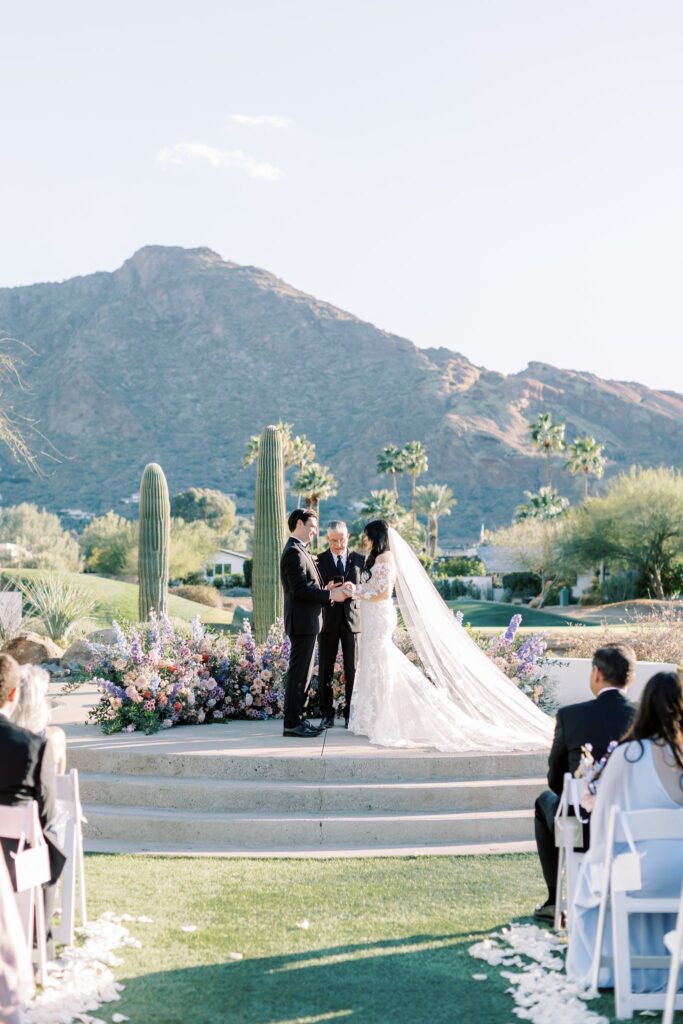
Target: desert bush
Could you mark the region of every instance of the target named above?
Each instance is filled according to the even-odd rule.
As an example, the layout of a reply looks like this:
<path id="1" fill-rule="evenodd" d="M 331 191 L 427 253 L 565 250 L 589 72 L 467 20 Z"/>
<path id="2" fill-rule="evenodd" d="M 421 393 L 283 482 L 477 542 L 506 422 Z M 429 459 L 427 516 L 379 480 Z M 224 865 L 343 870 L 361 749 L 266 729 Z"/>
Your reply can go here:
<path id="1" fill-rule="evenodd" d="M 78 543 L 74 536 L 63 528 L 58 517 L 29 503 L 22 503 L 16 506 L 10 506 L 0 509 L 0 542 L 14 543 L 28 552 L 27 558 L 22 559 L 23 568 L 51 569 L 63 571 L 80 571 L 81 563 Z"/>
<path id="2" fill-rule="evenodd" d="M 570 657 L 590 658 L 597 648 L 614 643 L 627 643 L 633 647 L 639 661 L 663 662 L 683 666 L 683 606 L 653 606 L 649 613 L 637 617 L 633 615 L 629 617 L 626 631 L 622 625 L 618 630 L 606 624 L 599 628 L 570 627 L 566 630 L 563 649 Z"/>
<path id="3" fill-rule="evenodd" d="M 23 595 L 30 616 L 40 621 L 46 635 L 55 641 L 66 640 L 76 621 L 89 614 L 95 602 L 84 590 L 77 585 L 56 575 L 44 575 L 31 580 L 17 580 L 17 586 Z"/>
<path id="4" fill-rule="evenodd" d="M 79 539 L 80 549 L 89 571 L 103 575 L 115 577 L 128 574 L 133 570 L 137 559 L 137 523 L 120 516 L 112 511 L 108 511 L 105 515 L 97 517 L 88 524 Z"/>
<path id="5" fill-rule="evenodd" d="M 218 608 L 222 607 L 222 602 L 221 597 L 217 590 L 211 585 L 184 584 L 172 589 L 172 592 L 177 596 L 209 606 Z"/>

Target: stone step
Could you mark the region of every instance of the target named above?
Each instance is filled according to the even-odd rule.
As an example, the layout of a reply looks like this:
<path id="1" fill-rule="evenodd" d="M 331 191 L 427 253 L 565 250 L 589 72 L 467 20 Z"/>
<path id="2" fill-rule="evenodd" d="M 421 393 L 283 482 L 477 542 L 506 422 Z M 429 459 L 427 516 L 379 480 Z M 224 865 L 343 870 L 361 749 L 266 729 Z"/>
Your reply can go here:
<path id="1" fill-rule="evenodd" d="M 326 815 L 293 813 L 285 815 L 272 813 L 198 812 L 116 805 L 86 805 L 86 837 L 94 839 L 118 840 L 166 844 L 192 852 L 192 848 L 219 848 L 226 852 L 250 849 L 267 852 L 277 849 L 297 850 L 308 847 L 358 848 L 471 844 L 529 841 L 533 835 L 533 809 L 515 810 L 420 814 L 380 813 Z"/>
<path id="2" fill-rule="evenodd" d="M 296 849 L 272 847 L 266 850 L 246 847 L 238 849 L 226 850 L 222 846 L 212 847 L 207 844 L 194 844 L 181 847 L 177 844 L 147 841 L 137 842 L 130 839 L 122 840 L 85 838 L 85 853 L 103 853 L 137 855 L 155 854 L 161 856 L 176 857 L 269 858 L 314 859 L 425 856 L 473 856 L 530 853 L 536 850 L 534 841 L 516 841 L 463 844 L 402 845 L 398 846 L 346 847 L 334 845 L 301 847 Z"/>
<path id="3" fill-rule="evenodd" d="M 371 750 L 366 754 L 309 754 L 293 749 L 290 755 L 236 755 L 222 748 L 213 753 L 191 753 L 186 750 L 175 753 L 164 753 L 157 746 L 141 750 L 124 746 L 121 742 L 109 743 L 105 742 L 84 745 L 69 744 L 69 765 L 84 772 L 122 776 L 178 777 L 200 779 L 266 780 L 320 782 L 361 780 L 365 782 L 472 781 L 511 779 L 535 780 L 545 776 L 547 769 L 547 753 L 472 754 L 452 755 L 424 752 L 409 755 L 395 751 L 383 751 L 381 756 Z"/>
<path id="4" fill-rule="evenodd" d="M 309 814 L 387 812 L 409 813 L 517 810 L 529 809 L 545 784 L 543 778 L 413 782 L 312 782 L 182 778 L 155 777 L 147 775 L 123 775 L 119 777 L 106 773 L 82 772 L 80 776 L 81 795 L 84 803 L 94 807 L 104 804 L 208 812 L 292 812 Z"/>

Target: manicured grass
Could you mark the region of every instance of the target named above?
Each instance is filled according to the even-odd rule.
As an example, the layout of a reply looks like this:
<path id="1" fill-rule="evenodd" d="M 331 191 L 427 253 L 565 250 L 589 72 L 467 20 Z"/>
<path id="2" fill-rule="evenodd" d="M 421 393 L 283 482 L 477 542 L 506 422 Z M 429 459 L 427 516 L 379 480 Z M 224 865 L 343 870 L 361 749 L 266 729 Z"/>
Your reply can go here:
<path id="1" fill-rule="evenodd" d="M 91 574 L 81 574 L 64 572 L 56 574 L 76 584 L 93 598 L 96 603 L 88 618 L 98 627 L 110 627 L 113 619 L 137 622 L 138 614 L 138 586 L 130 583 L 106 578 Z M 203 622 L 229 624 L 232 619 L 232 612 L 214 608 L 173 595 L 169 595 L 168 612 L 170 617 L 190 621 L 199 613 Z M 29 579 L 44 574 L 44 570 L 24 569 L 2 570 L 6 577 Z"/>
<path id="2" fill-rule="evenodd" d="M 313 860 L 171 858 L 91 855 L 86 860 L 89 912 L 93 918 L 106 910 L 152 917 L 152 924 L 129 924 L 130 932 L 143 943 L 140 950 L 124 949 L 117 975 L 126 985 L 121 1002 L 100 1008 L 95 1015 L 109 1022 L 116 1011 L 144 1024 L 311 1024 L 348 1019 L 363 1024 L 456 1024 L 507 1024 L 514 1019 L 513 1002 L 498 971 L 468 956 L 469 946 L 491 930 L 525 916 L 543 891 L 535 856 Z M 609 1017 L 614 1010 L 611 997 L 589 1004 Z M 244 954 L 241 962 L 230 961 L 230 952 Z M 183 925 L 197 925 L 196 933 L 183 933 Z M 480 972 L 488 974 L 486 983 L 471 978 Z M 310 928 L 296 927 L 308 918 Z"/>
<path id="3" fill-rule="evenodd" d="M 513 615 L 522 614 L 522 627 L 557 627 L 583 625 L 596 626 L 595 622 L 577 618 L 571 618 L 546 612 L 501 602 L 492 602 L 480 600 L 457 599 L 447 602 L 450 607 L 463 612 L 464 622 L 477 627 L 506 627 Z"/>

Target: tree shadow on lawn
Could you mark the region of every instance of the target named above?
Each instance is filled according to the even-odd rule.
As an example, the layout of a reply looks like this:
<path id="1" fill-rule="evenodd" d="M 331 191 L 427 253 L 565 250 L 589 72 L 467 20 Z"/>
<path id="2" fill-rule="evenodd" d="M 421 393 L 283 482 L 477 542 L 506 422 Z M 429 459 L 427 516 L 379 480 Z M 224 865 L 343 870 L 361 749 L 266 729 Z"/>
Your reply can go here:
<path id="1" fill-rule="evenodd" d="M 512 998 L 505 994 L 507 981 L 469 956 L 468 948 L 488 931 L 445 935 L 416 935 L 398 939 L 356 944 L 149 974 L 124 980 L 126 986 L 119 1008 L 133 1019 L 150 1024 L 208 1024 L 292 1024 L 302 1019 L 306 1024 L 351 1019 L 366 1024 L 479 1022 L 507 1024 L 512 1018 Z M 472 973 L 487 973 L 487 984 L 472 980 Z"/>

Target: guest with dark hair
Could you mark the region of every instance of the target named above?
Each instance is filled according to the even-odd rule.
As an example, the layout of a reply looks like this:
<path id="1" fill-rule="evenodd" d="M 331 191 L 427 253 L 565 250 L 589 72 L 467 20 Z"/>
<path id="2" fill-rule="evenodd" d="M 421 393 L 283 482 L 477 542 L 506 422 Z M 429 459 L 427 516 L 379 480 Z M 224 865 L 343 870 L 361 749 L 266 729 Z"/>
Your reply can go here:
<path id="1" fill-rule="evenodd" d="M 592 660 L 590 687 L 595 699 L 561 708 L 557 714 L 555 735 L 549 757 L 548 776 L 548 789 L 539 796 L 535 805 L 535 834 L 537 849 L 548 893 L 546 901 L 535 908 L 534 917 L 549 920 L 554 920 L 557 883 L 558 855 L 554 834 L 554 821 L 560 801 L 565 773 L 575 774 L 580 762 L 582 748 L 590 743 L 596 763 L 604 756 L 610 744 L 623 736 L 633 719 L 635 708 L 627 699 L 626 692 L 634 678 L 636 662 L 634 650 L 624 645 L 611 645 L 596 650 Z"/>
<path id="2" fill-rule="evenodd" d="M 612 752 L 601 775 L 591 820 L 591 843 L 580 869 L 571 921 L 567 968 L 569 976 L 585 984 L 589 984 L 595 944 L 599 897 L 595 880 L 602 879 L 604 862 L 611 853 L 606 847 L 610 814 L 613 805 L 626 812 L 659 809 L 681 816 L 681 839 L 649 840 L 635 843 L 640 862 L 642 887 L 638 895 L 650 899 L 678 897 L 683 879 L 683 682 L 678 672 L 658 672 L 647 683 L 639 704 L 635 719 L 620 745 Z M 665 954 L 663 936 L 675 926 L 675 914 L 629 914 L 629 931 L 632 956 L 645 957 Z M 657 991 L 666 987 L 668 970 L 639 968 L 632 971 L 632 991 Z M 607 958 L 612 954 L 611 928 L 607 920 L 603 952 Z M 601 968 L 600 987 L 612 987 L 613 981 L 611 969 Z M 627 844 L 617 844 L 613 853 L 618 854 L 628 849 Z"/>
<path id="3" fill-rule="evenodd" d="M 0 804 L 12 806 L 33 801 L 37 801 L 40 821 L 49 849 L 51 880 L 45 888 L 46 914 L 48 928 L 54 902 L 55 886 L 64 866 L 65 858 L 54 833 L 54 823 L 56 816 L 56 779 L 54 762 L 48 740 L 12 723 L 11 716 L 18 699 L 21 676 L 20 667 L 9 654 L 0 654 L 0 749 L 2 753 L 0 760 Z M 2 845 L 10 877 L 15 885 L 14 860 L 9 854 L 17 849 L 18 840 L 2 839 Z"/>

